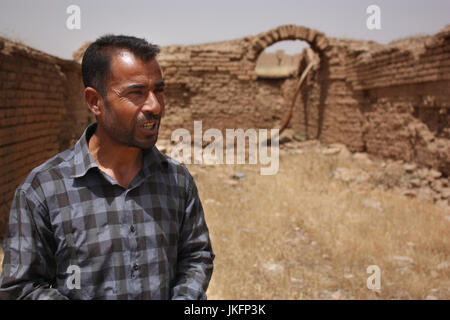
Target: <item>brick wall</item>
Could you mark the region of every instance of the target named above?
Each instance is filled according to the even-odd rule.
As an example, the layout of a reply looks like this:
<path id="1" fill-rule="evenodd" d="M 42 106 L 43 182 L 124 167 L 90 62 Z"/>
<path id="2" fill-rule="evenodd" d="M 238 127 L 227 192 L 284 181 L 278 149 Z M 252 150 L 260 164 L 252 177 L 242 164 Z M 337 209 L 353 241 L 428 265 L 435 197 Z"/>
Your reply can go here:
<path id="1" fill-rule="evenodd" d="M 32 169 L 54 155 L 72 145 L 91 119 L 83 102 L 80 66 L 75 62 L 62 60 L 5 39 L 0 39 L 0 232 L 4 232 L 14 191 Z"/>
<path id="2" fill-rule="evenodd" d="M 437 169 L 448 176 L 450 172 L 450 25 L 436 35 L 432 36 L 406 39 L 375 50 L 367 50 L 350 54 L 346 66 L 348 73 L 347 81 L 360 97 L 359 109 L 362 115 L 363 138 L 366 151 L 387 158 L 401 159 Z"/>
<path id="3" fill-rule="evenodd" d="M 303 27 L 289 25 L 280 27 L 257 35 L 229 41 L 190 46 L 173 46 L 163 47 L 158 59 L 163 70 L 167 86 L 166 93 L 166 116 L 161 129 L 161 138 L 170 139 L 171 132 L 175 129 L 182 127 L 193 131 L 193 120 L 203 120 L 203 130 L 210 128 L 217 128 L 221 130 L 228 128 L 272 128 L 281 126 L 288 110 L 292 92 L 299 74 L 285 79 L 266 79 L 258 78 L 255 69 L 258 56 L 267 47 L 279 41 L 296 39 L 306 41 L 320 55 L 328 49 L 328 43 L 323 34 L 315 30 Z"/>
<path id="4" fill-rule="evenodd" d="M 203 128 L 279 128 L 286 117 L 300 72 L 293 76 L 282 79 L 259 79 L 255 72 L 255 64 L 259 55 L 265 48 L 279 40 L 305 40 L 320 58 L 320 65 L 309 74 L 296 104 L 290 128 L 311 138 L 319 138 L 326 143 L 340 142 L 345 144 L 353 151 L 365 151 L 384 158 L 402 159 L 437 169 L 448 175 L 450 171 L 449 121 L 450 49 L 449 26 L 436 35 L 398 41 L 389 45 L 381 45 L 371 41 L 363 41 L 327 38 L 318 31 L 296 26 L 283 26 L 257 35 L 231 41 L 192 46 L 164 47 L 159 58 L 167 80 L 167 110 L 161 136 L 168 139 L 174 129 L 182 127 L 192 130 L 193 120 L 203 120 Z"/>

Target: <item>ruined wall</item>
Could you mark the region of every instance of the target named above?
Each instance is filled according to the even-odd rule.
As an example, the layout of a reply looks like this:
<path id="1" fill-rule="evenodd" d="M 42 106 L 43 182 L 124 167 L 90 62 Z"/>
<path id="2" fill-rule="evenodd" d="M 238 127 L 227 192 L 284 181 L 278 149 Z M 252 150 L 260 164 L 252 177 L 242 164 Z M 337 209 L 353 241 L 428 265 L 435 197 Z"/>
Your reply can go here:
<path id="1" fill-rule="evenodd" d="M 80 66 L 75 62 L 62 60 L 24 46 L 0 38 L 0 230 L 2 235 L 9 215 L 10 205 L 15 189 L 32 169 L 54 155 L 70 146 L 80 135 L 88 122 L 92 121 L 88 113 L 84 102 L 81 79 Z"/>
<path id="2" fill-rule="evenodd" d="M 301 92 L 290 127 L 293 131 L 302 133 L 308 138 L 318 138 L 327 143 L 339 142 L 345 144 L 353 151 L 366 151 L 377 156 L 415 162 L 441 171 L 446 175 L 450 174 L 449 123 L 450 41 L 448 27 L 436 35 L 397 42 L 387 46 L 370 41 L 347 40 L 327 38 L 321 32 L 298 26 L 283 26 L 257 35 L 231 41 L 191 46 L 178 46 L 164 47 L 159 59 L 167 80 L 167 110 L 161 137 L 168 139 L 175 128 L 183 127 L 192 130 L 193 120 L 203 120 L 203 128 L 279 128 L 287 114 L 294 90 L 301 72 L 285 78 L 269 79 L 259 78 L 255 71 L 256 60 L 264 49 L 277 41 L 288 40 L 302 40 L 307 42 L 320 58 L 320 64 L 309 74 Z"/>
<path id="3" fill-rule="evenodd" d="M 360 52 L 351 55 L 352 59 L 347 61 L 348 81 L 361 100 L 359 108 L 362 115 L 363 141 L 368 152 L 387 158 L 400 159 L 432 167 L 449 176 L 450 173 L 450 26 L 433 36 L 407 39 L 376 50 Z"/>
<path id="4" fill-rule="evenodd" d="M 161 137 L 169 139 L 171 133 L 174 129 L 182 127 L 192 130 L 194 120 L 203 120 L 203 130 L 210 128 L 217 128 L 223 130 L 227 128 L 275 128 L 280 126 L 285 117 L 288 110 L 292 88 L 299 73 L 286 79 L 260 79 L 255 72 L 256 61 L 259 55 L 265 48 L 278 41 L 299 39 L 308 42 L 319 55 L 328 48 L 327 40 L 321 33 L 311 29 L 295 26 L 283 26 L 255 36 L 230 41 L 190 46 L 175 46 L 163 47 L 159 57 L 159 61 L 163 69 L 167 86 L 166 93 L 166 117 L 162 128 Z"/>

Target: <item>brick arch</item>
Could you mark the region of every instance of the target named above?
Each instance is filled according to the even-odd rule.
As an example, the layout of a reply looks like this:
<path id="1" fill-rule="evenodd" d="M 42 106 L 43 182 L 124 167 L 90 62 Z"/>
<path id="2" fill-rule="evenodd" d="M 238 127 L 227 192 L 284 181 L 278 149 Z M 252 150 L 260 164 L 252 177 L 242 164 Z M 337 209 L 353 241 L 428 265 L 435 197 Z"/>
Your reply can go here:
<path id="1" fill-rule="evenodd" d="M 293 25 L 284 25 L 260 34 L 250 39 L 250 46 L 246 56 L 248 61 L 255 62 L 260 53 L 266 48 L 277 42 L 287 40 L 300 40 L 308 42 L 312 49 L 320 55 L 329 48 L 328 40 L 323 33 L 316 30 L 301 26 Z"/>

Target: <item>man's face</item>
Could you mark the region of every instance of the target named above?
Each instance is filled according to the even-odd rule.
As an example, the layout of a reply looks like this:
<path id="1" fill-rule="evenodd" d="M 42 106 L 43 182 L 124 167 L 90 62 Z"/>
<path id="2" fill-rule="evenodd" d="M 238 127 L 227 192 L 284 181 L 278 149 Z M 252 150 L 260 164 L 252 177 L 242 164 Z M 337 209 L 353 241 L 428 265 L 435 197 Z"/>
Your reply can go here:
<path id="1" fill-rule="evenodd" d="M 162 74 L 160 67 L 155 58 L 147 62 L 143 61 L 127 50 L 120 50 L 111 57 L 110 69 L 111 73 L 106 86 L 106 97 L 102 112 L 98 120 L 98 125 L 101 126 L 111 139 L 123 145 L 144 149 L 150 148 L 156 143 L 160 124 L 160 120 L 164 111 L 164 103 L 163 90 L 164 86 Z"/>

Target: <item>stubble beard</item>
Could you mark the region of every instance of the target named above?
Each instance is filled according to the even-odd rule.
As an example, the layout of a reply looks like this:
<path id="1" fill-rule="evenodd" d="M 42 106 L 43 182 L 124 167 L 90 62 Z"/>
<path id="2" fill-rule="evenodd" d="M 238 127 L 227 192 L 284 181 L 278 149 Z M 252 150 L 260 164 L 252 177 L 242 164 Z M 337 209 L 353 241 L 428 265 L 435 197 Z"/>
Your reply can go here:
<path id="1" fill-rule="evenodd" d="M 129 147 L 138 148 L 143 150 L 152 148 L 156 143 L 158 138 L 159 128 L 161 122 L 161 118 L 159 119 L 156 133 L 149 138 L 142 142 L 135 139 L 136 135 L 137 127 L 137 122 L 134 118 L 131 128 L 127 128 L 120 124 L 108 101 L 104 99 L 107 112 L 105 120 L 103 124 L 103 128 L 104 130 L 112 140 Z"/>

